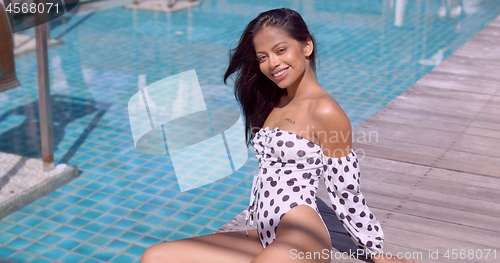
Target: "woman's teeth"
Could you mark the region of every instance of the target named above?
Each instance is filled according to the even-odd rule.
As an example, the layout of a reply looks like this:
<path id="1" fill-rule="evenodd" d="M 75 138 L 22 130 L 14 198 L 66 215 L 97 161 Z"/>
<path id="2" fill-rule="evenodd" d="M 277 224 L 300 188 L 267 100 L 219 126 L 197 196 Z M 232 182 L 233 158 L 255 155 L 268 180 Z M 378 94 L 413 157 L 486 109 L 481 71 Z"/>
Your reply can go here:
<path id="1" fill-rule="evenodd" d="M 273 74 L 274 77 L 278 77 L 282 75 L 286 72 L 286 69 L 284 69 L 275 74 Z"/>

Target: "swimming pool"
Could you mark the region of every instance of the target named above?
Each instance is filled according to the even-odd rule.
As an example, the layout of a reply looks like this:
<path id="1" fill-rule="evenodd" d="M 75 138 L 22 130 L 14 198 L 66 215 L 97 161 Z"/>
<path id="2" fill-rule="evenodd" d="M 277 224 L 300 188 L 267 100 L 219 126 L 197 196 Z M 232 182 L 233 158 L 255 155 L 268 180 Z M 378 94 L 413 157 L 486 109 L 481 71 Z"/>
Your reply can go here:
<path id="1" fill-rule="evenodd" d="M 65 16 L 52 23 L 52 37 L 60 37 L 65 43 L 49 50 L 55 126 L 56 160 L 79 166 L 81 177 L 0 220 L 0 257 L 15 262 L 136 262 L 145 248 L 158 242 L 211 233 L 244 209 L 247 204 L 251 178 L 256 170 L 256 162 L 253 158 L 237 172 L 215 183 L 185 192 L 180 193 L 169 156 L 144 155 L 135 150 L 128 121 L 127 102 L 138 89 L 140 75 L 149 84 L 169 76 L 195 68 L 200 82 L 213 104 L 233 98 L 229 87 L 222 87 L 221 79 L 227 62 L 227 51 L 235 42 L 246 24 L 260 12 L 272 8 L 286 6 L 300 11 L 318 41 L 319 58 L 318 77 L 320 82 L 340 103 L 351 119 L 353 126 L 357 126 L 433 68 L 427 64 L 439 63 L 440 49 L 444 57 L 454 51 L 500 13 L 500 6 L 493 1 L 463 1 L 462 14 L 456 17 L 439 15 L 442 1 L 401 1 L 376 1 L 366 0 L 334 2 L 328 1 L 251 1 L 206 1 L 200 7 L 172 14 L 134 11 L 114 7 L 97 11 L 85 10 L 90 4 L 79 6 L 79 15 Z M 40 156 L 37 139 L 37 94 L 35 58 L 33 53 L 16 58 L 17 74 L 23 86 L 0 94 L 0 151 L 35 157 Z M 109 1 L 91 5 L 105 6 Z"/>

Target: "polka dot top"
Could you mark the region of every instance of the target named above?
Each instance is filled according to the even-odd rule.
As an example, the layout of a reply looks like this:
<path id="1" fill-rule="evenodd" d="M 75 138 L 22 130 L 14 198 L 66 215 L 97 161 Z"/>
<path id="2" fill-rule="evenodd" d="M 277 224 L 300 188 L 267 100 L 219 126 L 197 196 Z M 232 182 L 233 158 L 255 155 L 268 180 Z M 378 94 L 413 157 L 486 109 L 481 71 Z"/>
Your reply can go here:
<path id="1" fill-rule="evenodd" d="M 255 218 L 260 239 L 264 249 L 275 240 L 277 226 L 282 217 L 291 209 L 299 205 L 306 205 L 311 207 L 320 214 L 316 204 L 316 194 L 320 177 L 325 181 L 332 207 L 354 242 L 368 253 L 377 254 L 382 252 L 384 235 L 379 222 L 371 212 L 360 190 L 360 174 L 358 162 L 355 152 L 351 150 L 349 155 L 338 158 L 332 158 L 325 155 L 320 146 L 296 134 L 275 128 L 271 130 L 267 127 L 259 130 L 255 135 L 253 141 L 253 147 L 259 162 L 259 172 L 254 176 L 250 199 L 250 203 L 246 213 L 246 225 L 253 225 Z"/>

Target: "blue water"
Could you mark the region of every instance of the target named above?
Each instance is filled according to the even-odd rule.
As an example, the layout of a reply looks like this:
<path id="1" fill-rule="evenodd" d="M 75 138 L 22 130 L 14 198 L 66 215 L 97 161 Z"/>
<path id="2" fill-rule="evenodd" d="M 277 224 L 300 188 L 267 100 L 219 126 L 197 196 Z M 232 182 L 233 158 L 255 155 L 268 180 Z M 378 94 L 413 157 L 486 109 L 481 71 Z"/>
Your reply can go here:
<path id="1" fill-rule="evenodd" d="M 260 12 L 276 7 L 287 6 L 300 12 L 316 38 L 320 62 L 317 72 L 319 81 L 341 105 L 350 117 L 353 127 L 359 125 L 433 68 L 419 63 L 423 59 L 429 59 L 443 48 L 445 57 L 461 46 L 500 13 L 498 1 L 464 1 L 463 12 L 457 17 L 437 15 L 443 1 L 408 1 L 401 23 L 395 23 L 395 2 L 366 0 L 346 1 L 284 1 L 204 0 L 201 6 L 171 14 L 128 10 L 119 7 L 84 13 L 87 3 L 75 8 L 76 15 L 66 15 L 51 23 L 51 37 L 63 40 L 63 44 L 49 48 L 49 58 L 53 104 L 55 161 L 79 166 L 80 177 L 2 219 L 0 223 L 0 257 L 15 262 L 132 262 L 138 260 L 146 247 L 164 241 L 212 233 L 244 209 L 248 202 L 249 188 L 258 163 L 252 158 L 235 173 L 217 182 L 185 192 L 179 190 L 169 155 L 144 155 L 135 149 L 128 118 L 127 102 L 138 90 L 138 75 L 145 75 L 148 84 L 184 71 L 195 69 L 205 95 L 214 97 L 214 102 L 232 100 L 231 87 L 224 87 L 221 78 L 227 64 L 229 48 L 235 44 L 246 24 Z M 17 73 L 22 86 L 0 94 L 0 151 L 31 157 L 40 158 L 38 127 L 36 64 L 34 52 L 16 58 Z M 23 33 L 33 35 L 32 29 Z"/>

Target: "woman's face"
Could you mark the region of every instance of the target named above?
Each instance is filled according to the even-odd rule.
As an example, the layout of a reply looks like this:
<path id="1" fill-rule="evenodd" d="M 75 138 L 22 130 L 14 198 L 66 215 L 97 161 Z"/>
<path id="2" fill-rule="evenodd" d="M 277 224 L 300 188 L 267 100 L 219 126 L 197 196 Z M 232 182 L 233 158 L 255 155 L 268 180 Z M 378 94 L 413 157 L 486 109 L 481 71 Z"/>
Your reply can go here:
<path id="1" fill-rule="evenodd" d="M 313 47 L 311 39 L 305 43 L 301 43 L 291 37 L 282 29 L 270 26 L 268 26 L 261 29 L 255 36 L 253 40 L 256 53 L 256 59 L 258 60 L 261 72 L 265 75 L 281 88 L 287 88 L 298 83 L 306 71 L 306 67 L 310 67 L 310 63 L 307 57 L 312 54 Z"/>

